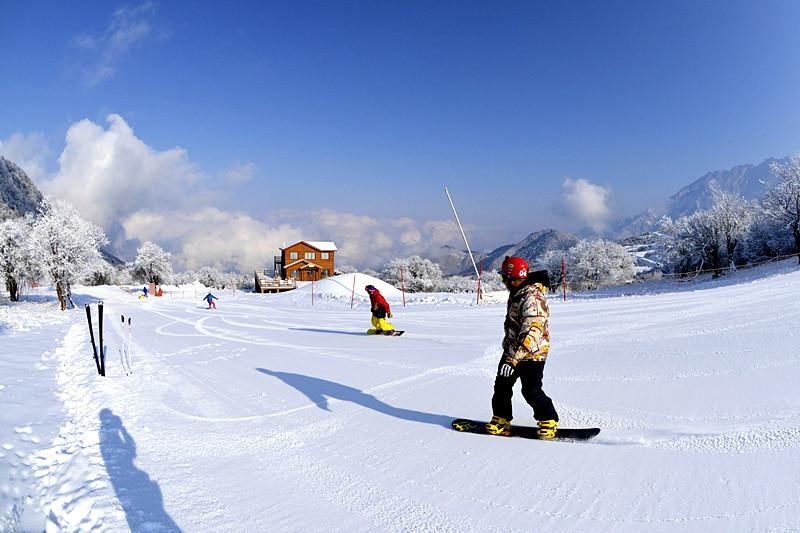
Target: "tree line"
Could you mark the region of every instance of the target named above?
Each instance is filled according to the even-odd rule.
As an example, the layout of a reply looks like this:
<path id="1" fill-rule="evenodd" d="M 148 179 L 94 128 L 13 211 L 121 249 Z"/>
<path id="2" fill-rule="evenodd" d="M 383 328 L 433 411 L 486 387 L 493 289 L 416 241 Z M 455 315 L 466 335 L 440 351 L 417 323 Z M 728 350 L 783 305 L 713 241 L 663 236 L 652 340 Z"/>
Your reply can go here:
<path id="1" fill-rule="evenodd" d="M 109 242 L 101 228 L 81 218 L 71 206 L 59 200 L 45 197 L 36 213 L 30 213 L 23 217 L 0 221 L 0 275 L 12 302 L 18 301 L 23 290 L 43 279 L 49 279 L 55 288 L 60 308 L 64 310 L 71 306 L 71 287 L 77 284 L 101 285 L 108 284 L 126 285 L 138 282 L 161 284 L 174 282 L 181 284 L 198 281 L 206 286 L 221 288 L 246 286 L 249 278 L 236 273 L 223 273 L 211 267 L 203 267 L 199 271 L 174 274 L 170 259 L 171 255 L 153 242 L 146 242 L 138 249 L 135 262 L 117 269 L 102 258 L 101 247 Z"/>
<path id="2" fill-rule="evenodd" d="M 173 272 L 169 253 L 152 242 L 146 242 L 137 251 L 136 261 L 122 268 L 115 268 L 102 259 L 100 248 L 109 242 L 100 228 L 84 220 L 66 203 L 45 197 L 37 213 L 0 222 L 0 273 L 12 301 L 18 301 L 21 288 L 47 277 L 53 282 L 62 311 L 70 304 L 71 286 L 78 283 L 99 284 L 165 283 L 185 284 L 197 281 L 208 287 L 252 288 L 250 276 L 221 272 L 212 267 L 177 274 Z M 712 269 L 717 276 L 726 269 L 800 252 L 800 157 L 792 157 L 787 164 L 772 163 L 771 170 L 779 178 L 754 202 L 725 192 L 719 194 L 712 207 L 677 219 L 663 218 L 659 224 L 657 256 L 662 258 L 657 273 L 680 274 Z M 562 264 L 566 265 L 566 282 L 570 290 L 589 290 L 628 283 L 637 278 L 637 267 L 633 256 L 619 243 L 601 239 L 586 239 L 565 250 L 550 251 L 537 258 L 529 258 L 532 267 L 547 269 L 554 289 L 562 284 Z M 379 271 L 363 271 L 410 292 L 474 292 L 478 287 L 476 278 L 469 276 L 444 276 L 439 265 L 419 256 L 391 260 Z M 496 272 L 488 271 L 481 275 L 481 289 L 486 291 L 503 289 Z M 353 267 L 341 267 L 340 272 L 356 271 Z"/>
<path id="3" fill-rule="evenodd" d="M 787 164 L 773 163 L 770 169 L 779 179 L 768 187 L 762 197 L 752 202 L 726 192 L 720 193 L 711 207 L 674 220 L 666 216 L 660 221 L 654 253 L 660 263 L 649 275 L 674 274 L 678 275 L 709 270 L 716 276 L 728 269 L 800 252 L 800 157 L 792 157 Z M 561 286 L 566 271 L 566 285 L 571 290 L 590 290 L 629 283 L 635 280 L 639 272 L 635 259 L 629 251 L 619 243 L 602 239 L 584 239 L 568 249 L 548 251 L 540 257 L 530 259 L 532 268 L 547 269 L 553 289 Z M 476 289 L 476 279 L 458 276 L 444 277 L 438 265 L 418 256 L 396 259 L 386 264 L 381 272 L 369 272 L 400 288 L 401 284 L 410 292 L 470 292 Z M 483 290 L 499 289 L 495 272 L 486 272 L 482 277 Z"/>

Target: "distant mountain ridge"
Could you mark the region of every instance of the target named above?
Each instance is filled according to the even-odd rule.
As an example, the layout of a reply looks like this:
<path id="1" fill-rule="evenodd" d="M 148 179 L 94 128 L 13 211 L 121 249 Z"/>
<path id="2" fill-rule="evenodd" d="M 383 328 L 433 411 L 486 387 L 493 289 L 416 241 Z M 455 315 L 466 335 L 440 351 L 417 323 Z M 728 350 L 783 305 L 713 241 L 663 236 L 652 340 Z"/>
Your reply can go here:
<path id="1" fill-rule="evenodd" d="M 0 156 L 0 220 L 19 217 L 37 211 L 43 198 L 41 193 L 25 172 L 16 164 Z"/>
<path id="2" fill-rule="evenodd" d="M 498 270 L 501 266 L 505 256 L 519 256 L 533 262 L 547 251 L 567 249 L 576 244 L 579 240 L 578 236 L 552 229 L 547 229 L 532 233 L 516 244 L 509 244 L 501 246 L 490 251 L 479 252 L 473 251 L 473 255 L 476 263 L 482 262 L 483 271 Z M 448 246 L 442 248 L 443 256 L 431 259 L 440 265 L 445 275 L 459 275 L 474 276 L 474 268 L 466 250 L 460 250 Z"/>
<path id="3" fill-rule="evenodd" d="M 723 192 L 740 195 L 747 200 L 755 200 L 762 196 L 768 186 L 776 182 L 778 178 L 770 169 L 771 163 L 787 164 L 790 158 L 786 157 L 782 159 L 769 158 L 757 165 L 747 164 L 736 166 L 727 170 L 718 170 L 707 173 L 681 189 L 667 200 L 663 206 L 651 208 L 640 214 L 620 221 L 613 225 L 608 236 L 615 239 L 628 238 L 655 230 L 660 219 L 664 216 L 668 216 L 674 220 L 701 210 L 709 209 Z"/>
<path id="4" fill-rule="evenodd" d="M 609 229 L 601 234 L 587 229 L 582 230 L 575 235 L 551 229 L 534 232 L 518 243 L 504 245 L 488 252 L 473 252 L 476 262 L 483 260 L 484 269 L 498 269 L 505 255 L 517 255 L 533 261 L 549 250 L 567 249 L 575 244 L 582 238 L 603 238 L 616 241 L 635 252 L 637 262 L 642 268 L 655 262 L 651 257 L 644 257 L 644 249 L 661 239 L 651 234 L 658 229 L 658 222 L 665 216 L 676 219 L 711 207 L 723 192 L 740 195 L 747 200 L 755 200 L 762 196 L 768 186 L 776 182 L 778 178 L 770 169 L 772 163 L 787 164 L 790 158 L 786 157 L 781 159 L 769 158 L 757 165 L 749 164 L 739 165 L 727 170 L 718 170 L 706 173 L 665 200 L 662 205 L 652 207 L 637 215 L 620 220 L 611 225 Z M 445 274 L 475 275 L 472 264 L 466 251 L 451 247 L 442 247 L 442 256 L 431 259 L 440 264 Z"/>

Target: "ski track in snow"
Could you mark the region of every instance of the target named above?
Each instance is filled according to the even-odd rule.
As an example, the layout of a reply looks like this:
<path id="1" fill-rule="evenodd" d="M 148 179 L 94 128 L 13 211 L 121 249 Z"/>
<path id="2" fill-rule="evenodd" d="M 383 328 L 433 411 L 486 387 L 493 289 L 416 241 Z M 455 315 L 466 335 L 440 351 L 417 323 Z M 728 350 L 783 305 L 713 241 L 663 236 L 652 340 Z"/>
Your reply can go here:
<path id="1" fill-rule="evenodd" d="M 556 403 L 564 426 L 600 426 L 604 432 L 588 443 L 544 443 L 456 434 L 447 427 L 448 416 L 486 417 L 498 355 L 503 306 L 468 308 L 464 313 L 422 305 L 395 313 L 411 333 L 397 340 L 362 336 L 365 320 L 340 303 L 297 312 L 297 300 L 250 295 L 221 301 L 217 313 L 175 301 L 133 302 L 104 293 L 108 317 L 133 316 L 133 376 L 123 376 L 112 353 L 123 334 L 117 320 L 106 319 L 109 377 L 99 378 L 90 363 L 86 325 L 78 316 L 56 350 L 58 395 L 67 414 L 52 443 L 37 442 L 36 428 L 27 422 L 12 426 L 14 439 L 39 445 L 28 460 L 39 488 L 38 500 L 48 513 L 47 531 L 226 531 L 230 530 L 465 531 L 791 531 L 800 515 L 800 496 L 791 480 L 800 473 L 792 460 L 800 443 L 800 416 L 796 396 L 784 398 L 757 388 L 762 380 L 788 395 L 800 366 L 800 345 L 792 327 L 800 315 L 795 306 L 773 304 L 787 295 L 767 282 L 757 296 L 740 286 L 662 296 L 601 299 L 554 304 L 553 351 L 544 386 Z M 779 311 L 754 314 L 746 326 L 758 329 L 758 340 L 719 309 L 737 316 L 763 298 Z M 517 389 L 514 402 L 517 423 L 532 422 Z M 0 442 L 0 461 L 19 453 L 16 442 Z M 108 439 L 118 433 L 129 434 L 136 448 Z M 784 353 L 763 353 L 762 345 L 774 346 L 780 337 Z M 716 391 L 705 406 L 702 390 Z M 109 412 L 120 426 L 108 426 Z M 719 338 L 714 348 L 702 339 Z"/>

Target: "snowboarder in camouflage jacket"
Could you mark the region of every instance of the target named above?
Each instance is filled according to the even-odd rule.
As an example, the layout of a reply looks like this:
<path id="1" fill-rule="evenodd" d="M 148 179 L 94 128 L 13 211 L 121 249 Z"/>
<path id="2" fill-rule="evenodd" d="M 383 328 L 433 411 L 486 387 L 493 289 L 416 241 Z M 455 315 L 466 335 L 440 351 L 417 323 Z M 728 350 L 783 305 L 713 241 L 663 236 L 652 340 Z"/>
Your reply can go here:
<path id="1" fill-rule="evenodd" d="M 503 353 L 498 368 L 492 400 L 493 418 L 485 427 L 490 434 L 509 435 L 511 430 L 513 385 L 520 379 L 523 397 L 532 408 L 539 427 L 538 434 L 543 438 L 555 438 L 558 416 L 551 399 L 542 390 L 543 369 L 549 352 L 550 341 L 549 328 L 549 308 L 545 295 L 546 287 L 540 282 L 539 273 L 529 273 L 528 263 L 520 257 L 506 257 L 502 265 L 501 276 L 505 285 L 510 290 L 504 327 L 505 333 L 502 345 Z"/>

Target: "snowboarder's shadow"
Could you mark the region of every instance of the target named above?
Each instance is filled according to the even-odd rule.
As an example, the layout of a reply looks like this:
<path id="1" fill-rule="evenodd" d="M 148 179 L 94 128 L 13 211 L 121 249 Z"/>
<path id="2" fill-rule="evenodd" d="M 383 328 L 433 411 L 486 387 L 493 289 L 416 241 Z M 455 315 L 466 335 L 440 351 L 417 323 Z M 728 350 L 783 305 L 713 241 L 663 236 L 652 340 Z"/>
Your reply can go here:
<path id="1" fill-rule="evenodd" d="M 330 398 L 354 403 L 381 413 L 401 419 L 441 426 L 450 429 L 453 417 L 411 410 L 392 406 L 358 389 L 323 379 L 293 373 L 274 371 L 262 368 L 256 368 L 259 372 L 275 377 L 301 392 L 320 408 L 327 411 L 331 410 L 328 404 Z"/>
<path id="2" fill-rule="evenodd" d="M 312 328 L 288 328 L 289 330 L 314 332 L 321 333 L 331 333 L 344 335 L 359 336 L 363 336 L 367 335 L 366 332 L 357 332 L 337 330 L 326 329 Z"/>
<path id="3" fill-rule="evenodd" d="M 162 493 L 158 484 L 150 479 L 149 475 L 133 465 L 136 454 L 136 444 L 124 426 L 120 417 L 116 415 L 110 409 L 104 408 L 100 413 L 101 426 L 99 432 L 101 452 L 111 482 L 124 511 L 128 525 L 132 531 L 173 531 L 180 532 L 181 530 L 164 509 Z"/>

